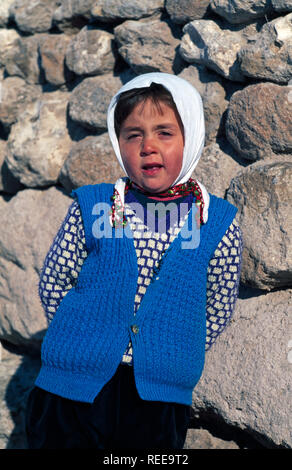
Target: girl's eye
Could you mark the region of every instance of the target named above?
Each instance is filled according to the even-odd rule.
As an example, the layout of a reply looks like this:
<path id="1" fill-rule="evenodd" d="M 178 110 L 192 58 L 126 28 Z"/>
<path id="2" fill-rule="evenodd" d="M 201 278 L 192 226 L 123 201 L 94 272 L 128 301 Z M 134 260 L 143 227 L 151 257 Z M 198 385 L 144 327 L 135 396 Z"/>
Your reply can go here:
<path id="1" fill-rule="evenodd" d="M 166 131 L 162 131 L 161 134 L 163 136 L 172 136 L 172 134 L 171 133 Z"/>
<path id="2" fill-rule="evenodd" d="M 136 138 L 140 136 L 140 134 L 131 134 L 127 136 L 127 140 L 135 139 Z"/>

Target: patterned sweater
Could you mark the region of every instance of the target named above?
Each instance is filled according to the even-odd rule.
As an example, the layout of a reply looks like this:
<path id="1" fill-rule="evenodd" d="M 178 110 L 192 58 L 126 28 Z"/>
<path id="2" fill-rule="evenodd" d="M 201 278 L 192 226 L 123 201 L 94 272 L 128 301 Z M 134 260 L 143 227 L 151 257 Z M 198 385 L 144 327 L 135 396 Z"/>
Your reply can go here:
<path id="1" fill-rule="evenodd" d="M 54 239 L 45 259 L 39 282 L 39 296 L 49 323 L 51 321 L 61 301 L 69 291 L 76 283 L 78 275 L 87 256 L 83 223 L 78 202 L 74 201 L 70 206 L 63 222 Z M 206 320 L 207 333 L 206 342 L 206 350 L 208 350 L 230 321 L 238 294 L 243 245 L 241 231 L 235 218 L 234 219 L 219 244 L 208 266 L 207 289 Z M 169 227 L 166 233 L 160 233 L 149 229 L 131 208 L 131 201 L 137 201 L 130 190 L 125 206 L 126 214 L 132 230 L 137 257 L 139 274 L 134 309 L 135 314 L 139 306 L 163 253 L 176 236 L 184 222 L 184 217 L 178 225 Z M 132 348 L 130 342 L 128 347 L 123 356 L 122 362 L 132 365 Z"/>

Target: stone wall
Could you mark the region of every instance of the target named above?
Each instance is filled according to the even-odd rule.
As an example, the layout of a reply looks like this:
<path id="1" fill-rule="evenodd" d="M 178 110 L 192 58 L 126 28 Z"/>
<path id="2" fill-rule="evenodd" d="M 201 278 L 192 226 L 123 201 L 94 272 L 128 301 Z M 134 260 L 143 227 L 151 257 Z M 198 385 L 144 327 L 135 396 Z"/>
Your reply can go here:
<path id="1" fill-rule="evenodd" d="M 80 185 L 115 181 L 122 173 L 111 148 L 106 128 L 106 111 L 111 97 L 123 84 L 138 74 L 154 71 L 173 73 L 189 80 L 199 91 L 202 97 L 206 116 L 206 146 L 194 176 L 214 194 L 226 198 L 238 207 L 238 218 L 244 235 L 244 254 L 239 297 L 232 322 L 207 354 L 203 376 L 193 394 L 194 417 L 186 444 L 188 448 L 292 447 L 292 308 L 292 218 L 291 213 L 292 191 L 292 0 L 146 0 L 2 0 L 0 7 L 0 215 L 1 221 L 0 251 L 0 339 L 2 343 L 2 361 L 0 365 L 1 411 L 0 448 L 24 448 L 23 419 L 26 398 L 38 369 L 40 345 L 47 326 L 37 291 L 39 277 L 45 256 L 71 202 L 70 191 Z"/>

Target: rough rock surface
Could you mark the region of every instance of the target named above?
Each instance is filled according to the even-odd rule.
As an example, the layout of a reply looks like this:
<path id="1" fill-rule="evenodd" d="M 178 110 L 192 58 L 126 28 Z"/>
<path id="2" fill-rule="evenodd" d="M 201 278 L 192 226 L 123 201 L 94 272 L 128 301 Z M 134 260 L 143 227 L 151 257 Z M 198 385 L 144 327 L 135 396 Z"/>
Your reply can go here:
<path id="1" fill-rule="evenodd" d="M 14 194 L 20 190 L 25 189 L 25 186 L 20 183 L 17 178 L 15 178 L 8 168 L 5 160 L 7 149 L 7 140 L 0 140 L 0 164 L 1 168 L 0 179 L 0 191 L 10 194 Z"/>
<path id="2" fill-rule="evenodd" d="M 224 133 L 224 128 L 222 120 L 222 117 L 228 106 L 228 102 L 226 99 L 226 93 L 220 77 L 202 65 L 194 64 L 187 67 L 179 74 L 180 77 L 185 79 L 191 83 L 199 92 L 202 98 L 204 108 L 206 139 L 206 143 L 213 142 L 218 137 Z"/>
<path id="3" fill-rule="evenodd" d="M 271 13 L 272 9 L 270 0 L 259 0 L 255 1 L 249 0 L 211 0 L 210 5 L 213 11 L 217 14 L 221 16 L 231 23 L 247 23 L 266 14 Z"/>
<path id="4" fill-rule="evenodd" d="M 66 53 L 66 64 L 71 71 L 78 75 L 96 75 L 105 74 L 113 70 L 115 62 L 113 47 L 113 35 L 107 32 L 85 26 L 71 41 L 68 46 Z"/>
<path id="5" fill-rule="evenodd" d="M 137 74 L 157 71 L 169 73 L 179 73 L 182 68 L 181 58 L 177 53 L 177 49 L 180 43 L 173 33 L 174 28 L 171 29 L 167 22 L 161 20 L 158 16 L 149 19 L 145 19 L 137 21 L 127 21 L 116 27 L 114 31 L 120 54 L 133 70 Z M 155 49 L 155 54 L 152 53 Z"/>
<path id="6" fill-rule="evenodd" d="M 33 385 L 35 379 L 38 373 L 40 362 L 38 356 L 21 355 L 6 349 L 0 344 L 0 437 L 0 449 L 27 449 L 27 444 L 25 430 L 25 414 L 28 395 Z"/>
<path id="7" fill-rule="evenodd" d="M 10 6 L 14 3 L 15 0 L 2 0 L 0 4 L 0 26 L 1 28 L 6 26 L 8 24 L 9 18 L 9 10 Z"/>
<path id="8" fill-rule="evenodd" d="M 291 248 L 292 234 L 292 218 L 290 209 L 292 204 L 292 160 L 279 162 L 271 161 L 257 162 L 241 171 L 237 176 L 232 179 L 227 194 L 227 199 L 239 209 L 238 219 L 243 232 L 244 242 L 243 262 L 241 276 L 241 282 L 267 290 L 292 286 L 292 252 Z"/>
<path id="9" fill-rule="evenodd" d="M 30 350 L 39 351 L 41 338 L 47 326 L 42 306 L 38 294 L 38 282 L 44 259 L 57 232 L 67 212 L 71 199 L 58 189 L 52 187 L 47 190 L 24 189 L 8 201 L 0 198 L 0 208 L 1 220 L 5 221 L 6 231 L 1 235 L 0 246 L 0 275 L 1 279 L 0 292 L 0 339 L 8 341 L 13 344 L 22 346 Z M 55 207 L 52 212 L 49 207 Z"/>
<path id="10" fill-rule="evenodd" d="M 292 448 L 292 405 L 291 398 L 292 376 L 291 372 L 292 364 L 288 357 L 289 346 L 292 336 L 292 289 L 281 290 L 277 292 L 264 293 L 251 289 L 242 289 L 237 303 L 236 310 L 232 321 L 206 356 L 205 368 L 201 379 L 193 393 L 193 407 L 196 413 L 203 418 L 208 416 L 210 421 L 220 419 L 224 422 L 253 435 L 257 441 L 267 447 L 275 447 Z"/>
<path id="11" fill-rule="evenodd" d="M 40 86 L 27 84 L 22 78 L 16 76 L 12 76 L 4 79 L 1 83 L 0 117 L 0 121 L 4 128 L 9 129 L 17 120 L 21 113 L 25 110 L 27 105 L 40 99 L 42 92 Z"/>
<path id="12" fill-rule="evenodd" d="M 240 68 L 240 64 L 238 60 L 238 53 L 246 42 L 243 35 L 236 31 L 222 30 L 214 20 L 194 20 L 183 27 L 184 35 L 181 42 L 179 51 L 184 60 L 190 63 L 194 62 L 202 64 L 213 70 L 220 75 L 231 80 L 242 82 L 245 80 Z"/>
<path id="13" fill-rule="evenodd" d="M 54 12 L 53 17 L 53 25 L 57 27 L 60 31 L 70 35 L 74 35 L 79 32 L 81 28 L 87 24 L 91 17 L 90 10 L 92 6 L 96 0 L 62 0 L 57 8 Z"/>
<path id="14" fill-rule="evenodd" d="M 71 41 L 71 36 L 64 34 L 54 34 L 56 35 L 51 34 L 44 40 L 40 46 L 39 51 L 41 63 L 41 66 L 44 72 L 46 82 L 56 86 L 64 85 L 68 81 L 73 80 L 75 74 L 71 73 L 66 66 L 65 60 L 66 54 L 67 49 Z"/>
<path id="15" fill-rule="evenodd" d="M 86 78 L 78 85 L 74 89 L 71 94 L 69 102 L 69 114 L 72 120 L 90 130 L 105 131 L 107 126 L 106 121 L 106 115 L 108 106 L 112 97 L 119 89 L 122 85 L 120 78 L 109 75 L 100 76 Z"/>
<path id="16" fill-rule="evenodd" d="M 166 12 L 170 15 L 171 19 L 174 23 L 181 24 L 185 24 L 196 19 L 199 19 L 204 17 L 208 9 L 211 0 L 195 0 L 191 1 L 187 0 L 166 0 L 165 4 Z"/>
<path id="17" fill-rule="evenodd" d="M 53 18 L 53 14 L 59 2 L 58 0 L 34 0 L 33 2 L 30 0 L 15 0 L 10 7 L 9 13 L 16 23 L 18 28 L 22 31 L 26 33 L 38 33 L 45 32 L 51 29 Z"/>
<path id="18" fill-rule="evenodd" d="M 123 171 L 118 163 L 116 159 L 107 132 L 99 136 L 89 136 L 74 144 L 60 172 L 59 181 L 66 190 L 70 193 L 72 189 L 88 184 L 107 183 L 114 183 L 120 177 L 125 176 Z"/>
<path id="19" fill-rule="evenodd" d="M 188 431 L 184 448 L 187 449 L 239 449 L 239 446 L 233 441 L 225 441 L 221 439 L 214 437 L 211 433 L 206 430 L 202 429 L 189 429 Z"/>
<path id="20" fill-rule="evenodd" d="M 292 5 L 291 0 L 271 0 L 272 5 L 274 10 L 280 12 L 285 12 L 292 11 Z"/>
<path id="21" fill-rule="evenodd" d="M 67 118 L 66 113 L 68 101 L 68 93 L 57 91 L 53 93 L 43 94 L 41 99 L 29 105 L 26 109 L 19 117 L 17 122 L 12 126 L 8 141 L 6 162 L 10 170 L 13 174 L 20 182 L 28 187 L 38 187 L 45 186 L 56 183 L 61 168 L 71 148 L 71 139 L 67 127 Z"/>
<path id="22" fill-rule="evenodd" d="M 164 0 L 147 0 L 147 2 L 142 2 L 139 0 L 96 0 L 91 9 L 91 17 L 102 22 L 113 22 L 128 19 L 136 20 L 153 15 L 163 9 L 164 4 Z"/>
<path id="23" fill-rule="evenodd" d="M 278 18 L 264 25 L 260 32 L 245 46 L 239 52 L 240 69 L 244 75 L 255 78 L 268 80 L 279 83 L 287 84 L 292 77 L 292 63 L 291 59 L 292 53 L 292 13 L 286 16 Z"/>
<path id="24" fill-rule="evenodd" d="M 226 137 L 237 152 L 247 159 L 253 161 L 260 159 L 273 157 L 277 159 L 278 155 L 287 154 L 292 154 L 292 123 L 291 118 L 292 104 L 289 99 L 290 87 L 282 86 L 267 82 L 248 86 L 232 95 L 228 109 L 226 123 Z"/>
<path id="25" fill-rule="evenodd" d="M 236 176 L 246 164 L 243 160 L 239 158 L 230 145 L 223 144 L 221 146 L 217 143 L 211 143 L 205 146 L 198 164 L 195 169 L 192 176 L 197 179 L 206 186 L 211 193 L 219 197 L 224 198 L 227 190 L 230 184 L 230 179 Z"/>
<path id="26" fill-rule="evenodd" d="M 14 43 L 13 47 L 9 49 L 5 55 L 5 73 L 12 76 L 14 75 L 19 76 L 25 80 L 29 84 L 44 84 L 44 77 L 40 69 L 39 52 L 39 46 L 47 37 L 47 33 L 40 33 L 25 37 L 19 37 Z"/>
<path id="27" fill-rule="evenodd" d="M 12 29 L 0 29 L 0 42 L 1 46 L 0 55 L 0 66 L 5 66 L 6 61 L 6 57 L 9 51 L 15 47 L 16 45 L 16 40 L 20 38 L 19 34 L 16 30 Z"/>

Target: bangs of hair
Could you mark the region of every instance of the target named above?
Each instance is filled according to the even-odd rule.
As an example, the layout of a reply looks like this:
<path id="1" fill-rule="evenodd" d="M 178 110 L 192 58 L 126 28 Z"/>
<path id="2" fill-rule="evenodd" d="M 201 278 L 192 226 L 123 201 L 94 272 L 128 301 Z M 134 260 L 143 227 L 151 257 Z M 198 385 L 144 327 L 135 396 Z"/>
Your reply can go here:
<path id="1" fill-rule="evenodd" d="M 182 122 L 171 94 L 162 84 L 151 83 L 149 87 L 131 89 L 120 94 L 115 110 L 114 117 L 114 121 L 115 131 L 118 138 L 120 134 L 121 128 L 123 123 L 131 113 L 137 105 L 142 103 L 145 104 L 148 99 L 150 99 L 161 115 L 162 113 L 161 103 L 163 103 L 171 108 L 175 114 L 183 135 L 184 131 Z"/>

